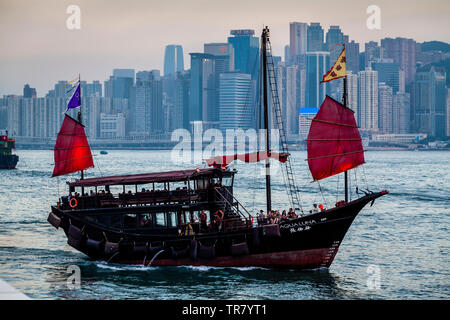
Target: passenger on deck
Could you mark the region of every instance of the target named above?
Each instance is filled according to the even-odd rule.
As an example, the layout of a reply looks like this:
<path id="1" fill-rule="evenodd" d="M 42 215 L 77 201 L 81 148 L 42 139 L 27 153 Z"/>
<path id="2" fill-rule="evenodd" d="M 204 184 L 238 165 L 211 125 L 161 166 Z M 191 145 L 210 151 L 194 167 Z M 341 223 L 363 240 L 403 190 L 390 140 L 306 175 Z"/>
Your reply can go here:
<path id="1" fill-rule="evenodd" d="M 288 216 L 290 219 L 294 219 L 297 218 L 297 215 L 296 215 L 294 210 L 291 208 L 289 210 Z"/>
<path id="2" fill-rule="evenodd" d="M 257 219 L 258 225 L 260 225 L 264 224 L 265 220 L 264 210 L 263 212 L 263 210 L 260 210 L 259 214 L 257 215 Z"/>
<path id="3" fill-rule="evenodd" d="M 149 223 L 149 220 L 147 216 L 145 215 L 144 215 L 141 222 L 141 226 L 145 226 L 146 225 Z"/>
<path id="4" fill-rule="evenodd" d="M 274 223 L 274 216 L 272 212 L 273 211 L 269 211 L 267 215 L 267 223 L 272 224 Z"/>
<path id="5" fill-rule="evenodd" d="M 213 220 L 213 224 L 214 230 L 218 232 L 222 230 L 222 222 L 224 217 L 224 213 L 223 211 L 219 209 L 214 213 Z"/>
<path id="6" fill-rule="evenodd" d="M 273 222 L 274 223 L 279 223 L 280 219 L 280 215 L 278 210 L 276 210 L 274 215 Z"/>
<path id="7" fill-rule="evenodd" d="M 313 206 L 312 213 L 315 214 L 313 213 L 318 213 L 319 211 L 318 206 L 317 208 L 317 203 L 314 203 Z"/>
<path id="8" fill-rule="evenodd" d="M 283 221 L 287 220 L 288 218 L 287 213 L 286 215 L 286 210 L 283 210 L 281 216 L 280 220 Z"/>
<path id="9" fill-rule="evenodd" d="M 207 232 L 208 228 L 207 227 L 207 216 L 204 210 L 202 210 L 199 216 L 200 222 L 200 228 L 201 232 Z"/>

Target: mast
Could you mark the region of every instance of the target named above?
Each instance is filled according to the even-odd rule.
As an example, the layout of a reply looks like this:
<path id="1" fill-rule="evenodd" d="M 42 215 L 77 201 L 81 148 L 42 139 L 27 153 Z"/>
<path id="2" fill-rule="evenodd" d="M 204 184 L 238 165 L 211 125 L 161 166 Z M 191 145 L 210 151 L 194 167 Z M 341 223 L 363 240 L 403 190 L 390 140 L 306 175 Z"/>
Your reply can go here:
<path id="1" fill-rule="evenodd" d="M 344 91 L 343 96 L 343 103 L 344 107 L 347 107 L 347 77 L 346 75 L 343 79 L 343 87 Z M 344 181 L 345 197 L 345 201 L 347 204 L 348 200 L 348 170 L 345 170 L 344 173 Z"/>
<path id="2" fill-rule="evenodd" d="M 81 106 L 81 90 L 80 92 L 80 105 L 78 113 L 78 120 L 82 125 L 82 121 Z M 80 179 L 83 180 L 84 178 L 84 170 L 81 170 L 80 173 Z M 81 85 L 80 73 L 79 76 L 79 85 Z M 82 195 L 84 195 L 84 187 L 82 187 Z"/>
<path id="3" fill-rule="evenodd" d="M 269 127 L 269 118 L 268 101 L 267 78 L 267 39 L 269 35 L 269 30 L 267 26 L 263 29 L 262 36 L 262 61 L 263 69 L 262 67 L 263 87 L 264 115 L 264 121 L 265 141 L 265 150 L 267 153 L 270 152 Z M 266 192 L 267 214 L 271 209 L 271 194 L 270 171 L 270 159 L 266 158 L 265 164 L 266 172 Z"/>

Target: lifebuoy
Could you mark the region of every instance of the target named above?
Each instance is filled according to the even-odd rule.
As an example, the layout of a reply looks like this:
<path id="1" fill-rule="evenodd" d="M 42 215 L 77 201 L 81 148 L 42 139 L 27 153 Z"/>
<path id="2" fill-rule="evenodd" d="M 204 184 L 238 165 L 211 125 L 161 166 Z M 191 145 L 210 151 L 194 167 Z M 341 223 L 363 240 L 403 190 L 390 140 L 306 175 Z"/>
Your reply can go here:
<path id="1" fill-rule="evenodd" d="M 69 205 L 71 208 L 76 208 L 78 203 L 76 198 L 72 197 L 70 200 Z M 74 204 L 73 202 L 74 200 Z"/>

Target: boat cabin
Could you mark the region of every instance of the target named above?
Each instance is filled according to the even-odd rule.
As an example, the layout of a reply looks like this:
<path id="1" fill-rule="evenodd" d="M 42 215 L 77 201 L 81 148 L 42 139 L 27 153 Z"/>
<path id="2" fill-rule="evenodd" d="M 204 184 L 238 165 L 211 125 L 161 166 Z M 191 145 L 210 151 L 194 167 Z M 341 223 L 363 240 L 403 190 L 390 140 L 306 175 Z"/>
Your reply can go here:
<path id="1" fill-rule="evenodd" d="M 210 168 L 176 171 L 82 179 L 72 182 L 68 182 L 70 195 L 61 197 L 59 205 L 60 209 L 80 214 L 102 227 L 138 233 L 149 231 L 154 233 L 159 231 L 164 234 L 186 232 L 200 233 L 201 229 L 200 222 L 200 215 L 203 209 L 207 216 L 207 224 L 211 225 L 215 213 L 220 209 L 224 214 L 223 221 L 228 221 L 228 226 L 242 224 L 242 217 L 236 207 L 236 202 L 233 196 L 233 184 L 235 171 L 218 168 Z M 190 230 L 185 230 L 188 225 Z"/>

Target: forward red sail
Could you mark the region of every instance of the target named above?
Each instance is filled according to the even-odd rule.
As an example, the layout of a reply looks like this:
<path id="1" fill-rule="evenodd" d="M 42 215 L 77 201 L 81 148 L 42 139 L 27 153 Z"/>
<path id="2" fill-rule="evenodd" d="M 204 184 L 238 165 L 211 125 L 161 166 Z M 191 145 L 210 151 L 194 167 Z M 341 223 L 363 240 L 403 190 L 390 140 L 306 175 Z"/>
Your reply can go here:
<path id="1" fill-rule="evenodd" d="M 308 164 L 314 180 L 320 180 L 356 167 L 364 163 L 364 152 L 361 139 L 354 115 L 353 111 L 343 106 L 342 104 L 327 96 L 321 106 L 318 112 L 311 123 L 307 141 Z"/>
<path id="2" fill-rule="evenodd" d="M 66 114 L 62 125 L 58 135 L 54 149 L 54 157 L 55 165 L 52 177 L 63 175 L 83 170 L 94 166 L 92 156 L 83 125 Z"/>
<path id="3" fill-rule="evenodd" d="M 205 160 L 208 166 L 214 166 L 215 168 L 226 167 L 232 162 L 238 159 L 247 163 L 252 163 L 261 161 L 270 158 L 276 159 L 283 163 L 286 162 L 289 155 L 289 153 L 264 152 L 254 152 L 256 153 L 236 154 L 232 155 L 218 156 Z"/>

